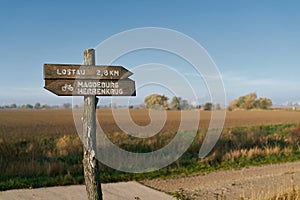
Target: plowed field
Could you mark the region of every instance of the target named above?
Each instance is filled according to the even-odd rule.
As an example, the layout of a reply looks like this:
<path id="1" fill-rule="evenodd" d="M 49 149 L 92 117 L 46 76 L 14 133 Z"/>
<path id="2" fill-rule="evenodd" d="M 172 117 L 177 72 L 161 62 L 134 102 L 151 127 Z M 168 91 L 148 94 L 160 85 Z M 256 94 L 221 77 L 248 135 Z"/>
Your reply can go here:
<path id="1" fill-rule="evenodd" d="M 76 130 L 73 119 L 72 110 L 54 109 L 52 110 L 0 110 L 0 138 L 8 139 L 47 136 L 53 136 L 53 137 L 65 135 L 71 135 L 76 134 Z M 300 112 L 292 111 L 260 111 L 239 111 L 227 112 L 225 123 L 225 127 L 235 127 L 260 125 L 275 124 L 298 123 L 300 122 Z M 105 133 L 121 132 L 113 117 L 111 110 L 107 109 L 97 109 L 97 117 L 99 122 Z M 180 111 L 166 111 L 166 121 L 160 132 L 172 132 L 177 130 L 180 123 L 181 117 Z M 151 122 L 149 115 L 149 111 L 145 109 L 130 109 L 130 115 L 132 119 L 137 125 L 144 126 L 161 119 L 155 119 Z M 212 114 L 208 111 L 200 111 L 200 119 L 199 128 L 207 128 Z M 124 115 L 122 121 L 129 121 L 130 119 Z M 194 121 L 191 117 L 189 120 Z"/>

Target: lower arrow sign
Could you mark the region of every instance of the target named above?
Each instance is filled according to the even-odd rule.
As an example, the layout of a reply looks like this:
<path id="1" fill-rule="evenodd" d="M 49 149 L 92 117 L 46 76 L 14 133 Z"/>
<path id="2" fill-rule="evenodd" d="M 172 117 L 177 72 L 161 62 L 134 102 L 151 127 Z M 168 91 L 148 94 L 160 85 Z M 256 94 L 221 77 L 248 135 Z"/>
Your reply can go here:
<path id="1" fill-rule="evenodd" d="M 128 79 L 114 80 L 74 80 L 62 79 L 54 80 L 46 79 L 44 88 L 55 94 L 59 96 L 88 96 L 92 95 L 97 96 L 136 96 L 135 87 L 135 83 L 133 80 L 126 78 Z"/>

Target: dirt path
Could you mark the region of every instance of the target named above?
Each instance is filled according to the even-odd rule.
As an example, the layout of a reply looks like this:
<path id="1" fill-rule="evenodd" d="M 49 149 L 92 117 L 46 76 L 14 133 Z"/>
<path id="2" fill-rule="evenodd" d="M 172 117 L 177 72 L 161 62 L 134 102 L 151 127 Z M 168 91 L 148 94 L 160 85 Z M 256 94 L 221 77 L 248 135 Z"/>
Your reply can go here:
<path id="1" fill-rule="evenodd" d="M 240 200 L 242 196 L 245 199 L 251 199 L 256 200 L 270 198 L 277 194 L 282 193 L 293 188 L 299 189 L 300 183 L 300 161 L 297 162 L 287 163 L 244 168 L 239 170 L 231 170 L 212 172 L 204 175 L 182 178 L 159 180 L 160 179 L 154 180 L 144 181 L 143 184 L 162 191 L 174 193 L 181 188 L 184 190 L 184 193 L 189 195 L 196 199 L 207 200 L 213 199 L 213 200 L 226 198 L 227 199 L 236 199 Z"/>

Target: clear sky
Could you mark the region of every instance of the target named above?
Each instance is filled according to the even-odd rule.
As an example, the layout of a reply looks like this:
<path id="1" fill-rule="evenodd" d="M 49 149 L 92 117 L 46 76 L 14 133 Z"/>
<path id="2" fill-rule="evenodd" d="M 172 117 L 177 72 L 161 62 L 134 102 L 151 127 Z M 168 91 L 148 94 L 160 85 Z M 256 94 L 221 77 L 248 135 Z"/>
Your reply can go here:
<path id="1" fill-rule="evenodd" d="M 20 104 L 36 102 L 54 104 L 70 101 L 70 97 L 58 97 L 44 89 L 43 70 L 43 63 L 83 63 L 83 49 L 95 47 L 102 41 L 115 34 L 130 29 L 144 27 L 162 27 L 176 30 L 190 36 L 204 47 L 216 64 L 223 78 L 228 102 L 237 97 L 252 92 L 257 92 L 258 96 L 271 98 L 275 104 L 282 104 L 288 101 L 300 101 L 300 9 L 300 2 L 296 0 L 284 1 L 275 0 L 239 1 L 216 1 L 200 0 L 188 1 L 166 0 L 162 1 L 156 0 L 107 1 L 33 0 L 24 1 L 9 0 L 0 2 L 0 70 L 0 105 L 14 103 Z M 126 66 L 129 70 L 132 66 Z"/>

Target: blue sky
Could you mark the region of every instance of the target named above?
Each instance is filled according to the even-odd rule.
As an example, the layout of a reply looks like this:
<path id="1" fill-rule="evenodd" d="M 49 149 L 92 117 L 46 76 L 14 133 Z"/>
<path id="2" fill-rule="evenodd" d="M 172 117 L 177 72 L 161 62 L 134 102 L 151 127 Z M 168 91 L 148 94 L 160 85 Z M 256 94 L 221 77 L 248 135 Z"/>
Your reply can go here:
<path id="1" fill-rule="evenodd" d="M 160 27 L 172 29 L 183 33 L 194 39 L 204 47 L 216 64 L 223 78 L 228 102 L 237 97 L 252 92 L 257 92 L 258 96 L 271 98 L 275 104 L 280 104 L 290 101 L 300 101 L 300 55 L 300 26 L 299 1 L 267 1 L 178 1 L 174 0 L 154 1 L 137 0 L 127 1 L 82 1 L 38 0 L 20 1 L 13 0 L 9 1 L 0 1 L 0 59 L 0 95 L 0 105 L 14 103 L 21 104 L 38 102 L 52 104 L 59 104 L 63 102 L 70 101 L 70 97 L 58 97 L 43 89 L 44 84 L 43 75 L 43 63 L 83 63 L 83 49 L 95 47 L 102 41 L 115 34 L 130 29 L 144 27 Z M 200 101 L 210 100 L 205 95 L 198 100 Z M 181 70 L 180 62 L 172 64 Z M 139 96 L 140 101 L 145 97 Z M 128 70 L 132 67 L 127 64 Z"/>

